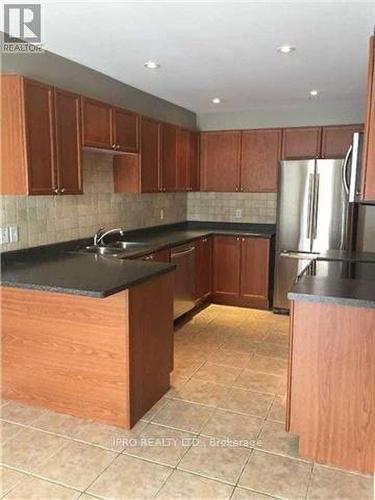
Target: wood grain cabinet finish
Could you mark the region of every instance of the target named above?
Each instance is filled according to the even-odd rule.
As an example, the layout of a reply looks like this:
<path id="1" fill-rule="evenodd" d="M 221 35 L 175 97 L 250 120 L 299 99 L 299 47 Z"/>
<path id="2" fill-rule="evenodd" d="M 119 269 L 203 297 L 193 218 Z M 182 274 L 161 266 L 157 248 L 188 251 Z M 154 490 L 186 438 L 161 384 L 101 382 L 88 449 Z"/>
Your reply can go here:
<path id="1" fill-rule="evenodd" d="M 215 236 L 213 246 L 213 286 L 214 300 L 235 299 L 239 297 L 240 285 L 241 250 L 241 241 L 240 237 L 224 236 Z"/>
<path id="2" fill-rule="evenodd" d="M 240 190 L 240 155 L 241 135 L 241 131 L 224 131 L 214 132 L 210 131 L 201 133 L 200 144 L 201 187 L 201 191 L 225 192 L 235 192 Z"/>
<path id="3" fill-rule="evenodd" d="M 135 113 L 118 108 L 112 108 L 112 126 L 113 136 L 112 141 L 116 146 L 116 150 L 122 152 L 137 153 L 139 149 L 139 115 Z"/>
<path id="4" fill-rule="evenodd" d="M 199 133 L 194 131 L 189 131 L 189 167 L 188 186 L 188 190 L 195 191 L 199 191 L 200 186 L 199 169 Z"/>
<path id="5" fill-rule="evenodd" d="M 141 138 L 140 151 L 141 173 L 141 192 L 155 192 L 159 191 L 159 178 L 160 156 L 160 123 L 154 120 L 148 118 L 142 117 L 141 122 Z"/>
<path id="6" fill-rule="evenodd" d="M 281 145 L 282 133 L 281 129 L 261 129 L 257 130 L 242 131 L 241 149 L 241 191 L 250 192 L 277 192 L 278 170 L 281 152 Z"/>
<path id="7" fill-rule="evenodd" d="M 22 194 L 37 195 L 64 194 L 78 194 L 82 192 L 80 125 L 80 103 L 79 96 L 17 75 L 1 75 L 2 111 L 2 123 L 7 125 L 1 127 L 2 150 L 1 194 Z"/>
<path id="8" fill-rule="evenodd" d="M 244 300 L 248 300 L 253 306 L 268 308 L 269 304 L 270 256 L 270 240 L 268 239 L 243 237 L 241 240 L 241 268 L 240 295 Z"/>
<path id="9" fill-rule="evenodd" d="M 349 148 L 353 141 L 353 133 L 363 131 L 363 125 L 343 125 L 341 126 L 333 126 L 323 127 L 322 131 L 321 158 L 345 158 Z"/>
<path id="10" fill-rule="evenodd" d="M 206 237 L 200 239 L 195 242 L 195 272 L 196 294 L 195 292 L 196 301 L 201 301 L 208 298 L 212 292 L 212 237 Z"/>
<path id="11" fill-rule="evenodd" d="M 369 74 L 367 112 L 365 128 L 365 138 L 363 156 L 363 160 L 364 164 L 363 169 L 364 172 L 362 184 L 362 197 L 363 201 L 375 203 L 375 35 L 370 40 Z"/>
<path id="12" fill-rule="evenodd" d="M 160 185 L 159 189 L 162 191 L 175 191 L 177 187 L 177 127 L 164 123 L 161 126 L 161 152 L 160 175 Z"/>
<path id="13" fill-rule="evenodd" d="M 287 128 L 283 130 L 282 157 L 283 160 L 318 158 L 320 155 L 321 133 L 321 127 L 299 127 L 297 128 Z"/>
<path id="14" fill-rule="evenodd" d="M 182 128 L 177 128 L 177 162 L 176 185 L 177 191 L 185 191 L 189 190 L 190 164 L 190 155 L 189 130 Z"/>
<path id="15" fill-rule="evenodd" d="M 82 142 L 84 147 L 91 147 L 95 148 L 113 150 L 115 145 L 112 139 L 112 112 L 111 108 L 108 104 L 85 97 L 82 97 Z"/>

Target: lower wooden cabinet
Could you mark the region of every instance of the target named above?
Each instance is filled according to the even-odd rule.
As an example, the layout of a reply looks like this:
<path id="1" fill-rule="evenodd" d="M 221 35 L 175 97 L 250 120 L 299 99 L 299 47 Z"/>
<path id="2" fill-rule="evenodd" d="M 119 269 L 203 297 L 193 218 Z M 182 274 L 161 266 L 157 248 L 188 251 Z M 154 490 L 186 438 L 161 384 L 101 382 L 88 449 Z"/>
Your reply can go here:
<path id="1" fill-rule="evenodd" d="M 201 301 L 209 297 L 212 292 L 212 237 L 205 237 L 195 242 L 195 295 L 196 301 Z"/>
<path id="2" fill-rule="evenodd" d="M 213 274 L 213 301 L 218 303 L 263 308 L 269 308 L 270 300 L 270 239 L 249 237 L 217 236 L 214 239 Z"/>

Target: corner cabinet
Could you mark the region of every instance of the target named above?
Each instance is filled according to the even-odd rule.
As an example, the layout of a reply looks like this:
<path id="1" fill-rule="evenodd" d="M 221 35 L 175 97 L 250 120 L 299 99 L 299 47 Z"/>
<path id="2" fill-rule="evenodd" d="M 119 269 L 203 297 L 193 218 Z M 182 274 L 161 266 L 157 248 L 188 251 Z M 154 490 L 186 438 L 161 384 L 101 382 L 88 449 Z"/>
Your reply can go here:
<path id="1" fill-rule="evenodd" d="M 231 236 L 214 236 L 213 276 L 213 302 L 217 303 L 268 309 L 270 305 L 271 240 L 267 238 Z"/>
<path id="2" fill-rule="evenodd" d="M 363 171 L 362 194 L 362 201 L 375 203 L 375 35 L 370 40 L 369 76 L 368 91 L 368 97 L 367 112 L 365 128 L 365 139 L 363 155 Z"/>
<path id="3" fill-rule="evenodd" d="M 78 95 L 16 75 L 1 75 L 2 122 L 1 131 L 2 150 L 1 155 L 1 194 L 12 194 L 47 195 L 54 194 L 82 194 L 80 123 L 80 99 Z"/>

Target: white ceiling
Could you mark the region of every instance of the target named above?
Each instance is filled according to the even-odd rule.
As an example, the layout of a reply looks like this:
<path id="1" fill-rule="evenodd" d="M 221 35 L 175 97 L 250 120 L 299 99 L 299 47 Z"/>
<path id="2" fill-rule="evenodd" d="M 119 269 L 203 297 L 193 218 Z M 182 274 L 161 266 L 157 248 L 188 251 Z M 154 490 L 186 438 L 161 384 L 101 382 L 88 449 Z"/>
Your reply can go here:
<path id="1" fill-rule="evenodd" d="M 321 91 L 319 99 L 328 101 L 334 99 L 357 100 L 364 96 L 368 56 L 368 40 L 375 24 L 375 1 L 285 1 L 273 2 L 264 0 L 255 2 L 65 2 L 46 1 L 43 7 L 45 47 L 49 50 L 102 72 L 116 79 L 199 113 L 243 110 L 261 106 L 294 105 L 310 100 L 309 89 L 316 88 Z M 283 44 L 291 44 L 298 49 L 290 56 L 277 53 L 276 48 Z M 155 71 L 146 70 L 143 65 L 146 60 L 157 60 L 162 67 Z M 213 105 L 210 99 L 218 95 L 223 101 L 221 105 Z"/>

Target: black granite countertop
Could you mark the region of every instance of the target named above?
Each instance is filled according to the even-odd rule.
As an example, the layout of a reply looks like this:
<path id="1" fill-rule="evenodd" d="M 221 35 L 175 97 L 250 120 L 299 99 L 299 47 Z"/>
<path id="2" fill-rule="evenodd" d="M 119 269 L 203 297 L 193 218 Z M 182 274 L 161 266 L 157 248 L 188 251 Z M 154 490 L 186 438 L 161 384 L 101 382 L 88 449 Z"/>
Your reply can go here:
<path id="1" fill-rule="evenodd" d="M 2 263 L 1 286 L 36 289 L 56 292 L 97 297 L 105 297 L 126 289 L 159 275 L 171 271 L 176 267 L 172 264 L 140 261 L 133 258 L 149 253 L 173 246 L 189 242 L 201 237 L 208 236 L 213 234 L 236 235 L 271 238 L 275 233 L 275 225 L 232 223 L 200 223 L 192 222 L 131 231 L 127 232 L 121 239 L 131 241 L 138 241 L 144 244 L 141 249 L 124 254 L 122 258 L 109 257 L 80 253 L 79 248 L 89 244 L 92 240 L 82 240 L 4 253 L 1 257 Z"/>
<path id="2" fill-rule="evenodd" d="M 322 254 L 316 262 L 312 262 L 307 270 L 294 285 L 287 296 L 291 300 L 302 300 L 316 302 L 326 302 L 359 307 L 375 308 L 375 254 L 367 253 L 363 254 L 359 253 L 349 253 L 341 252 L 339 258 L 333 261 L 334 251 L 326 260 Z"/>

